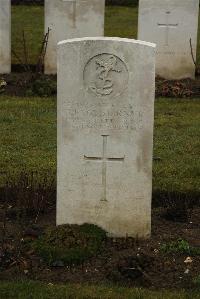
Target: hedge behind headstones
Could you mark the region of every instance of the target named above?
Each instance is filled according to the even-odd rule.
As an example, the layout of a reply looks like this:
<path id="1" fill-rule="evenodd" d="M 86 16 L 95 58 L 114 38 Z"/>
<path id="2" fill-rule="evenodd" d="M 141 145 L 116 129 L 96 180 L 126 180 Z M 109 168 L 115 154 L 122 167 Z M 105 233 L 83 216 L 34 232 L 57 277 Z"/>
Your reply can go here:
<path id="1" fill-rule="evenodd" d="M 106 0 L 106 4 L 109 5 L 129 6 L 137 6 L 139 2 L 139 0 Z"/>
<path id="2" fill-rule="evenodd" d="M 44 1 L 46 0 L 11 0 L 12 5 L 34 5 L 32 4 L 40 5 L 44 5 Z"/>
<path id="3" fill-rule="evenodd" d="M 130 6 L 138 6 L 139 2 L 139 0 L 106 0 L 106 5 L 113 5 Z M 21 4 L 26 5 L 30 5 L 34 4 L 39 5 L 44 5 L 44 1 L 46 0 L 11 0 L 12 4 L 13 5 L 17 5 Z"/>
<path id="4" fill-rule="evenodd" d="M 106 0 L 106 5 L 114 5 L 131 6 L 137 6 L 139 2 L 139 0 Z M 21 5 L 19 4 L 28 5 L 36 4 L 39 5 L 44 5 L 44 0 L 10 0 L 12 1 L 12 5 Z"/>

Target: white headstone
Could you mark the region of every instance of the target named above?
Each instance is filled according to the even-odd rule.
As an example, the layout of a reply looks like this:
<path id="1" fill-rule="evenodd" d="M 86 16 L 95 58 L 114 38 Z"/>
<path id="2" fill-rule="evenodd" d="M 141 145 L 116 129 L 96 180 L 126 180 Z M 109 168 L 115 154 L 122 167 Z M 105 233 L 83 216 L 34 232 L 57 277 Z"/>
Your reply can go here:
<path id="1" fill-rule="evenodd" d="M 138 39 L 150 42 L 157 43 L 156 69 L 156 74 L 167 79 L 195 78 L 195 67 L 191 53 L 190 38 L 192 43 L 192 47 L 194 55 L 194 59 L 196 59 L 197 37 L 199 9 L 199 0 L 140 0 L 139 9 Z"/>
<path id="2" fill-rule="evenodd" d="M 111 236 L 131 236 L 146 237 L 150 235 L 151 217 L 152 169 L 152 162 L 155 74 L 155 45 L 134 40 L 115 38 L 83 38 L 60 42 L 58 48 L 58 164 L 57 224 L 77 224 L 90 223 L 95 224 L 105 229 Z"/>
<path id="3" fill-rule="evenodd" d="M 11 4 L 10 0 L 0 0 L 0 73 L 3 74 L 10 73 L 11 69 L 11 32 Z"/>
<path id="4" fill-rule="evenodd" d="M 94 36 L 104 36 L 104 20 L 105 0 L 45 0 L 45 33 L 50 29 L 49 42 L 48 41 L 47 51 L 45 59 L 45 73 L 50 74 L 55 74 L 57 71 L 57 57 L 56 53 L 57 43 L 60 41 L 73 38 L 87 37 Z"/>

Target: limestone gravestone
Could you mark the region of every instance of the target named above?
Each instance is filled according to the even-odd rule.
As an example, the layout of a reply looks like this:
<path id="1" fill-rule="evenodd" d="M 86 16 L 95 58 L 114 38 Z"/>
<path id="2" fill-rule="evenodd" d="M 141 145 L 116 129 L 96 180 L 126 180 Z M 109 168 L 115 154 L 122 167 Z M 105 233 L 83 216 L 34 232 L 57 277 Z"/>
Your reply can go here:
<path id="1" fill-rule="evenodd" d="M 57 224 L 77 224 L 90 223 L 95 224 L 105 229 L 111 236 L 131 236 L 146 237 L 150 235 L 151 219 L 152 165 L 152 159 L 155 76 L 155 44 L 126 39 L 114 38 L 83 38 L 60 42 L 58 48 L 58 164 Z"/>
<path id="2" fill-rule="evenodd" d="M 49 38 L 45 60 L 45 73 L 49 74 L 53 74 L 57 72 L 57 56 L 56 54 L 57 44 L 59 41 L 71 38 L 87 37 L 92 36 L 104 36 L 104 20 L 105 0 L 45 0 L 45 32 L 48 32 L 48 27 L 50 30 Z"/>
<path id="3" fill-rule="evenodd" d="M 11 19 L 11 4 L 10 0 L 0 0 L 0 73 L 2 74 L 9 73 L 11 70 L 11 43 L 10 39 Z"/>
<path id="4" fill-rule="evenodd" d="M 194 59 L 196 59 L 197 38 L 198 22 L 199 0 L 140 0 L 139 7 L 138 39 L 147 41 L 157 43 L 156 68 L 156 73 L 162 77 L 169 79 L 195 78 L 195 67 L 191 53 L 191 48 L 193 49 Z M 191 40 L 191 46 L 190 43 L 190 38 Z"/>

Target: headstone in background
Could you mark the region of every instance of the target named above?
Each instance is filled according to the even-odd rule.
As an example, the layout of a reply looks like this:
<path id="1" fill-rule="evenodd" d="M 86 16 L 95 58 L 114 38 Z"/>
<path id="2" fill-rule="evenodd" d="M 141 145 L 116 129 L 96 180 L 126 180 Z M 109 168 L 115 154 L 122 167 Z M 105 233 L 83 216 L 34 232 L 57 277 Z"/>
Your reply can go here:
<path id="1" fill-rule="evenodd" d="M 3 74 L 10 73 L 11 69 L 11 4 L 10 0 L 0 0 L 0 73 Z"/>
<path id="2" fill-rule="evenodd" d="M 191 53 L 190 38 L 194 55 L 194 59 L 196 59 L 197 40 L 199 8 L 199 0 L 140 0 L 139 5 L 138 39 L 156 43 L 157 44 L 156 67 L 156 74 L 167 79 L 195 78 L 195 67 Z"/>
<path id="3" fill-rule="evenodd" d="M 45 74 L 55 74 L 57 71 L 57 59 L 56 55 L 57 47 L 57 43 L 62 40 L 73 38 L 95 36 L 104 36 L 104 22 L 105 0 L 45 0 L 45 32 L 47 32 L 49 27 L 50 31 L 49 39 L 45 61 Z"/>
<path id="4" fill-rule="evenodd" d="M 151 224 L 152 163 L 154 106 L 155 76 L 155 45 L 130 39 L 110 38 L 83 38 L 60 42 L 58 48 L 58 165 L 57 224 L 75 224 L 92 223 L 104 228 L 110 235 L 120 237 L 130 236 L 146 237 L 150 236 Z"/>

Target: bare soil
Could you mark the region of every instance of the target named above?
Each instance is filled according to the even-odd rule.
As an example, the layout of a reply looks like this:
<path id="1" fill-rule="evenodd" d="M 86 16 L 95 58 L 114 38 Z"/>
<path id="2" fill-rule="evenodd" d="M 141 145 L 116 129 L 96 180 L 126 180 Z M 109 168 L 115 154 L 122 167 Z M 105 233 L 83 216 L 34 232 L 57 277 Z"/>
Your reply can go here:
<path id="1" fill-rule="evenodd" d="M 190 218 L 185 222 L 179 222 L 169 221 L 164 217 L 163 208 L 157 208 L 152 210 L 152 235 L 150 239 L 146 240 L 136 240 L 131 238 L 123 239 L 106 239 L 103 245 L 103 250 L 96 256 L 90 259 L 82 265 L 68 267 L 59 262 L 53 267 L 48 266 L 33 250 L 27 249 L 23 244 L 27 238 L 37 239 L 45 228 L 51 226 L 55 226 L 55 208 L 51 207 L 44 213 L 32 216 L 26 216 L 24 219 L 17 217 L 15 207 L 11 205 L 7 207 L 7 211 L 5 216 L 5 204 L 0 206 L 0 241 L 0 280 L 15 280 L 20 278 L 25 279 L 37 280 L 52 283 L 93 283 L 110 282 L 125 286 L 136 287 L 147 287 L 153 289 L 159 289 L 163 288 L 170 289 L 183 288 L 188 289 L 194 287 L 194 280 L 200 273 L 200 255 L 190 256 L 191 263 L 184 263 L 189 254 L 175 253 L 163 253 L 160 249 L 163 244 L 180 239 L 187 241 L 190 245 L 196 248 L 200 248 L 200 207 L 194 208 L 190 214 Z"/>

